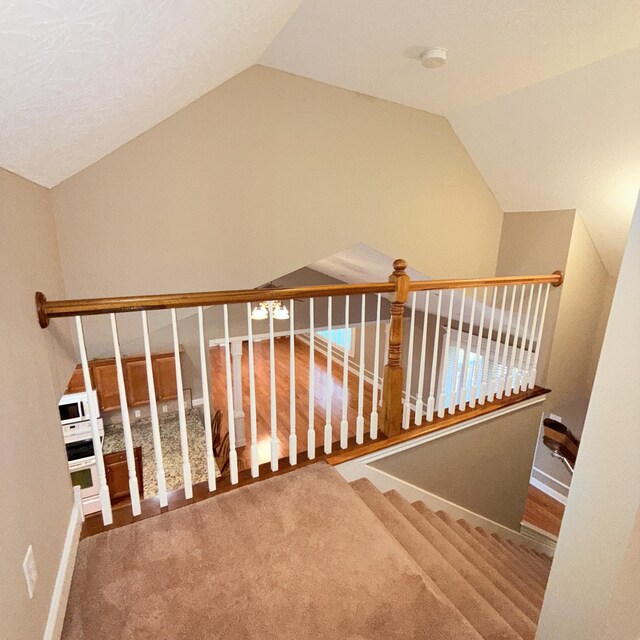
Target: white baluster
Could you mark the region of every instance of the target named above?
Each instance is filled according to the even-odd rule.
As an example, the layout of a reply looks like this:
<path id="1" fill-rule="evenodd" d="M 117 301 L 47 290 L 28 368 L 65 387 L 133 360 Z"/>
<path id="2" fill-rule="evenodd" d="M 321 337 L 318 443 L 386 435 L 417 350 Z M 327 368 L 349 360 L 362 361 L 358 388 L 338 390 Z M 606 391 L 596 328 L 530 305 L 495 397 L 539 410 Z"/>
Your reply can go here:
<path id="1" fill-rule="evenodd" d="M 529 293 L 523 333 L 521 339 L 521 346 L 519 354 L 517 368 L 519 373 L 514 386 L 514 392 L 519 392 L 522 385 L 523 373 L 523 366 L 525 350 L 527 342 L 530 314 L 533 297 L 534 284 L 529 285 Z"/>
<path id="2" fill-rule="evenodd" d="M 491 378 L 488 391 L 488 398 L 490 402 L 494 400 L 498 384 L 498 379 L 499 363 L 501 347 L 503 322 L 506 305 L 507 286 L 504 286 L 502 290 L 503 291 L 500 314 L 498 325 L 498 330 L 496 342 L 496 348 L 495 352 Z"/>
<path id="3" fill-rule="evenodd" d="M 413 364 L 413 350 L 414 342 L 415 322 L 416 302 L 417 292 L 414 291 L 412 295 L 410 327 L 409 332 L 409 336 L 408 357 L 407 361 L 405 393 L 403 409 L 402 426 L 405 430 L 409 428 L 410 419 L 411 397 L 412 374 Z"/>
<path id="4" fill-rule="evenodd" d="M 327 297 L 328 312 L 327 310 L 328 324 L 327 361 L 327 372 L 325 413 L 326 413 L 324 433 L 324 451 L 326 455 L 332 452 L 332 426 L 331 421 L 332 399 L 333 384 L 332 375 L 332 344 L 331 340 L 332 326 L 332 296 Z"/>
<path id="5" fill-rule="evenodd" d="M 315 338 L 314 315 L 314 298 L 309 298 L 309 310 L 310 324 L 309 335 L 310 339 L 309 356 L 309 410 L 308 423 L 307 446 L 307 454 L 309 459 L 314 459 L 316 446 L 315 441 L 314 416 L 315 408 L 314 376 L 315 358 Z"/>
<path id="6" fill-rule="evenodd" d="M 466 287 L 462 292 L 462 296 L 460 308 L 458 327 L 456 342 L 456 346 L 454 366 L 454 371 L 452 381 L 452 388 L 449 402 L 448 413 L 454 415 L 457 402 L 459 365 L 459 354 L 461 346 L 461 341 L 463 326 L 465 301 L 466 297 Z"/>
<path id="7" fill-rule="evenodd" d="M 484 405 L 487 396 L 487 392 L 489 369 L 493 331 L 497 297 L 497 287 L 494 287 L 488 334 L 486 342 L 486 350 L 483 365 L 481 385 L 478 403 Z"/>
<path id="8" fill-rule="evenodd" d="M 442 390 L 439 397 L 438 408 L 438 417 L 444 417 L 447 401 L 445 390 L 446 382 L 448 375 L 448 369 L 449 365 L 448 361 L 448 357 L 450 345 L 451 328 L 455 290 L 451 288 L 450 295 L 447 326 L 446 330 L 445 345 L 443 354 L 444 362 L 444 368 L 442 384 Z"/>
<path id="9" fill-rule="evenodd" d="M 154 378 L 149 339 L 148 319 L 146 311 L 141 311 L 147 380 L 151 421 L 153 443 L 159 502 L 161 507 L 165 507 L 168 503 L 163 458 L 156 398 Z"/>
<path id="10" fill-rule="evenodd" d="M 270 444 L 271 454 L 270 467 L 273 472 L 277 471 L 279 467 L 279 449 L 277 435 L 277 406 L 275 362 L 274 316 L 270 308 L 269 315 L 269 334 L 270 374 Z"/>
<path id="11" fill-rule="evenodd" d="M 439 341 L 439 333 L 441 317 L 441 311 L 443 292 L 441 289 L 438 293 L 438 297 L 436 321 L 434 334 L 433 351 L 430 381 L 430 391 L 427 403 L 426 419 L 428 423 L 433 420 L 435 408 L 435 390 Z"/>
<path id="12" fill-rule="evenodd" d="M 370 419 L 370 435 L 371 439 L 377 439 L 378 423 L 378 387 L 379 383 L 380 331 L 381 294 L 377 294 L 376 327 L 376 331 L 374 349 L 374 366 L 373 379 L 372 402 L 372 409 Z"/>
<path id="13" fill-rule="evenodd" d="M 423 394 L 425 371 L 425 363 L 426 351 L 429 304 L 430 290 L 425 291 L 425 309 L 423 321 L 423 325 L 421 345 L 418 386 L 416 394 L 416 404 L 414 420 L 415 425 L 420 425 L 422 421 L 424 409 Z"/>
<path id="14" fill-rule="evenodd" d="M 525 291 L 525 285 L 521 285 L 521 293 L 518 306 L 516 330 L 515 333 L 513 346 L 511 352 L 510 362 L 508 374 L 506 379 L 505 394 L 508 398 L 511 395 L 514 384 L 514 371 L 516 354 L 518 349 L 518 342 L 522 319 L 522 313 Z"/>
<path id="15" fill-rule="evenodd" d="M 536 338 L 536 332 L 542 288 L 543 286 L 541 282 L 537 288 L 536 302 L 533 317 L 532 326 L 530 334 L 525 367 L 521 381 L 521 391 L 525 391 L 527 389 L 528 385 L 534 341 Z"/>
<path id="16" fill-rule="evenodd" d="M 250 450 L 251 476 L 255 478 L 259 476 L 259 463 L 257 437 L 257 414 L 255 390 L 255 374 L 254 355 L 253 332 L 251 313 L 251 303 L 246 303 L 248 335 L 249 380 L 250 414 Z"/>
<path id="17" fill-rule="evenodd" d="M 366 309 L 366 301 L 364 293 L 361 299 L 360 346 L 359 344 L 360 355 L 359 370 L 358 393 L 358 413 L 356 421 L 356 443 L 361 445 L 364 441 L 364 418 L 363 414 L 364 408 L 364 382 L 365 360 L 364 356 L 365 346 L 365 331 Z"/>
<path id="18" fill-rule="evenodd" d="M 205 441 L 208 487 L 210 492 L 216 490 L 216 477 L 211 428 L 211 415 L 210 394 L 208 378 L 209 363 L 208 352 L 208 348 L 205 341 L 203 311 L 202 307 L 198 307 L 198 318 L 200 361 L 203 403 L 203 407 L 205 426 Z"/>
<path id="19" fill-rule="evenodd" d="M 140 515 L 141 510 L 138 481 L 135 466 L 135 459 L 127 398 L 118 334 L 116 318 L 115 314 L 111 313 L 110 316 L 116 366 L 117 379 L 121 410 L 126 459 L 129 478 L 129 487 L 132 510 L 134 516 Z"/>
<path id="20" fill-rule="evenodd" d="M 550 284 L 547 282 L 544 300 L 538 335 L 536 342 L 536 346 L 533 363 L 528 384 L 529 389 L 534 389 L 537 375 L 538 358 L 539 358 L 540 351 L 546 313 Z"/>
<path id="21" fill-rule="evenodd" d="M 484 328 L 484 322 L 486 309 L 487 293 L 487 289 L 486 286 L 483 290 L 483 295 L 481 315 L 476 348 L 475 352 L 476 356 L 472 374 L 472 384 L 470 392 L 469 405 L 470 409 L 475 407 L 478 394 L 478 389 L 477 385 L 478 379 L 478 369 L 475 368 L 480 366 L 480 359 L 482 352 L 482 343 Z"/>
<path id="22" fill-rule="evenodd" d="M 82 323 L 80 316 L 75 316 L 78 344 L 80 353 L 85 389 L 87 391 L 88 407 L 94 454 L 96 462 L 99 486 L 99 494 L 103 524 L 110 525 L 113 521 L 109 490 L 106 478 L 106 473 L 97 418 L 98 407 L 96 405 L 95 395 L 92 387 Z"/>
<path id="23" fill-rule="evenodd" d="M 499 384 L 498 385 L 497 398 L 501 399 L 506 388 L 507 374 L 507 361 L 509 346 L 511 338 L 512 324 L 514 306 L 517 289 L 517 285 L 513 286 L 507 325 L 504 338 L 504 344 Z"/>
<path id="24" fill-rule="evenodd" d="M 348 364 L 349 352 L 345 347 L 343 353 L 343 373 L 342 396 L 342 417 L 340 425 L 340 447 L 344 450 L 348 444 L 348 422 L 347 418 L 348 404 Z M 349 330 L 349 306 L 350 302 L 348 294 L 345 298 L 345 335 Z"/>
<path id="25" fill-rule="evenodd" d="M 473 288 L 472 307 L 467 336 L 467 342 L 465 350 L 465 355 L 463 367 L 464 374 L 461 386 L 459 401 L 459 409 L 464 410 L 468 399 L 467 396 L 467 387 L 469 380 L 469 366 L 474 326 L 475 314 L 477 299 L 477 288 Z"/>
<path id="26" fill-rule="evenodd" d="M 224 326 L 225 361 L 226 379 L 227 401 L 228 420 L 229 450 L 230 478 L 232 484 L 238 483 L 238 465 L 236 448 L 234 408 L 232 382 L 231 360 L 229 331 L 228 310 L 228 306 L 223 304 Z"/>
<path id="27" fill-rule="evenodd" d="M 193 496 L 192 477 L 189 456 L 189 450 L 188 437 L 186 423 L 186 416 L 182 376 L 178 335 L 177 328 L 177 317 L 175 309 L 171 309 L 171 315 L 173 335 L 174 353 L 178 407 L 180 439 L 182 460 L 182 466 L 185 498 L 190 500 Z"/>
<path id="28" fill-rule="evenodd" d="M 296 423 L 296 403 L 295 380 L 295 336 L 294 313 L 294 300 L 290 300 L 290 426 L 289 449 L 289 460 L 291 465 L 294 466 L 297 464 L 297 446 Z"/>

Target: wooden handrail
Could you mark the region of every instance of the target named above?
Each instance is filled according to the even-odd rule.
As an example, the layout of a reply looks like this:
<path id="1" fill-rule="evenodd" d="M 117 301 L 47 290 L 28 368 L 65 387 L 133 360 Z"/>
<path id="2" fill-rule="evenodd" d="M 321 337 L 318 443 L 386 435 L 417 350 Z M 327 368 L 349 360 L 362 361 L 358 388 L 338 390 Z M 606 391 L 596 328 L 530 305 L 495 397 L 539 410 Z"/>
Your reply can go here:
<path id="1" fill-rule="evenodd" d="M 43 292 L 36 292 L 35 299 L 39 323 L 42 328 L 48 327 L 51 318 L 106 314 L 148 310 L 154 310 L 266 301 L 271 299 L 288 300 L 296 298 L 307 298 L 379 293 L 392 293 L 397 289 L 394 282 L 308 286 L 278 289 L 253 289 L 206 292 L 111 297 L 48 301 Z M 408 291 L 434 290 L 527 284 L 549 283 L 555 287 L 560 286 L 564 280 L 561 270 L 548 275 L 486 278 L 479 279 L 409 281 Z"/>
<path id="2" fill-rule="evenodd" d="M 544 284 L 548 283 L 555 287 L 562 285 L 564 279 L 564 275 L 562 271 L 558 270 L 549 275 L 518 276 L 471 279 L 443 280 L 426 280 L 422 281 L 414 280 L 409 283 L 409 291 L 419 291 L 470 288 L 502 286 L 536 284 Z"/>

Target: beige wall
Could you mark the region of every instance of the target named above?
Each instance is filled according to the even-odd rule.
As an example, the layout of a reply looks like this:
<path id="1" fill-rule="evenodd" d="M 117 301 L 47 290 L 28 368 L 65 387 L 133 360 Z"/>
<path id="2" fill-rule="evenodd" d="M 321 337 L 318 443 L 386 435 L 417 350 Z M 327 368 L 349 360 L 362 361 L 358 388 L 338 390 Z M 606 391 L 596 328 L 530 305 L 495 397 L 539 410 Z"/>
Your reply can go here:
<path id="1" fill-rule="evenodd" d="M 445 118 L 260 66 L 254 66 L 180 111 L 172 117 L 53 189 L 52 193 L 66 287 L 69 297 L 253 287 L 362 241 L 390 256 L 403 256 L 414 267 L 434 277 L 488 276 L 494 274 L 503 214 L 491 192 Z"/>
<path id="2" fill-rule="evenodd" d="M 0 566 L 3 570 L 0 585 L 0 638 L 31 640 L 42 637 L 72 506 L 71 486 L 57 409 L 57 399 L 71 370 L 72 354 L 66 322 L 58 322 L 45 331 L 37 323 L 33 298 L 35 290 L 42 289 L 54 296 L 64 296 L 54 223 L 47 190 L 0 169 L 0 293 L 4 306 L 0 315 L 0 356 L 1 368 L 0 401 L 2 420 L 0 432 L 0 504 L 2 539 L 0 546 Z M 22 568 L 22 562 L 30 543 L 33 547 L 39 577 L 33 600 L 29 600 Z"/>
<path id="3" fill-rule="evenodd" d="M 559 638 L 579 638 L 583 640 L 637 639 L 640 635 L 640 626 L 637 614 L 638 592 L 634 592 L 635 615 L 615 620 L 615 615 L 625 611 L 629 603 L 624 603 L 631 587 L 640 583 L 640 568 L 637 561 L 638 514 L 640 507 L 640 430 L 638 426 L 640 399 L 637 388 L 640 377 L 640 280 L 640 200 L 631 227 L 613 302 L 583 431 L 580 451 L 543 606 L 537 636 L 538 640 L 555 640 Z"/>
<path id="4" fill-rule="evenodd" d="M 540 420 L 540 408 L 536 405 L 509 414 L 372 463 L 374 467 L 444 498 L 513 529 L 519 530 L 529 480 L 529 476 Z"/>

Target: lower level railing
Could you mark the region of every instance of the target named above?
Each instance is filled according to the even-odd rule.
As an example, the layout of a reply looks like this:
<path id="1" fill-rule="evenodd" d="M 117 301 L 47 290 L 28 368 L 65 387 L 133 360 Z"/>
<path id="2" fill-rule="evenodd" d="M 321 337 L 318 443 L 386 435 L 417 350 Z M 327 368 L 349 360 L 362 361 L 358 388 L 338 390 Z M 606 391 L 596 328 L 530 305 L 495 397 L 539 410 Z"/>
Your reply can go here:
<path id="1" fill-rule="evenodd" d="M 109 316 L 115 383 L 113 407 L 120 411 L 132 515 L 141 514 L 140 485 L 130 414 L 142 393 L 134 385 L 144 381 L 144 400 L 149 406 L 149 425 L 156 490 L 161 507 L 168 503 L 166 456 L 178 456 L 181 482 L 186 500 L 192 498 L 194 478 L 189 448 L 203 449 L 188 427 L 180 334 L 189 332 L 190 357 L 199 363 L 198 380 L 190 385 L 201 390 L 203 429 L 195 437 L 204 442 L 203 463 L 209 492 L 215 492 L 219 466 L 228 469 L 231 484 L 238 483 L 240 470 L 245 462 L 253 478 L 260 476 L 260 465 L 267 457 L 272 471 L 277 471 L 285 449 L 291 466 L 299 465 L 299 455 L 312 460 L 321 445 L 325 454 L 348 447 L 352 437 L 356 447 L 377 439 L 380 430 L 386 437 L 487 402 L 534 388 L 550 287 L 562 284 L 562 274 L 477 280 L 409 281 L 404 260 L 396 260 L 388 283 L 378 283 L 59 301 L 47 301 L 42 293 L 35 294 L 40 325 L 46 327 L 52 317 L 75 317 L 84 389 L 100 387 L 87 351 L 84 316 Z M 164 402 L 159 377 L 167 375 L 155 363 L 148 315 L 168 313 L 173 353 L 178 445 L 176 451 L 164 452 L 158 401 Z M 96 464 L 100 508 L 105 526 L 112 522 L 111 500 L 98 418 L 99 410 L 96 394 L 89 392 L 88 415 Z M 143 355 L 131 362 L 122 356 L 118 319 L 124 313 L 139 313 Z M 248 405 L 249 443 L 245 442 L 245 409 Z M 187 308 L 193 313 L 179 320 L 177 310 Z"/>

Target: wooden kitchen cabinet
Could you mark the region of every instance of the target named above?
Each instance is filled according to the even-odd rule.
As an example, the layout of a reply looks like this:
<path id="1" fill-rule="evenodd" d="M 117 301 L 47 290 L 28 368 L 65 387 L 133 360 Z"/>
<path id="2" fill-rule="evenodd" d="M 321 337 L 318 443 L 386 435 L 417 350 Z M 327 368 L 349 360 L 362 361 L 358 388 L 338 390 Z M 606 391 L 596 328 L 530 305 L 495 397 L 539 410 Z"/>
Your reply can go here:
<path id="1" fill-rule="evenodd" d="M 157 354 L 153 360 L 153 368 L 156 394 L 158 400 L 171 400 L 177 398 L 177 390 L 175 364 L 175 358 L 173 353 Z"/>
<path id="2" fill-rule="evenodd" d="M 144 357 L 134 357 L 123 360 L 123 366 L 129 406 L 139 406 L 149 404 L 149 396 L 146 369 L 146 362 Z"/>
<path id="3" fill-rule="evenodd" d="M 104 458 L 106 478 L 112 505 L 114 506 L 121 503 L 130 501 L 129 477 L 125 450 L 105 454 Z M 134 448 L 134 453 L 135 469 L 138 482 L 139 496 L 143 499 L 144 488 L 143 479 L 142 448 L 139 446 Z"/>
<path id="4" fill-rule="evenodd" d="M 93 382 L 97 391 L 99 405 L 101 410 L 106 411 L 112 411 L 120 408 L 120 401 L 116 367 L 115 360 L 111 359 L 97 360 L 91 363 L 91 368 L 93 376 Z"/>
<path id="5" fill-rule="evenodd" d="M 101 410 L 106 412 L 120 409 L 120 401 L 115 360 L 114 358 L 92 360 L 89 365 L 93 388 L 97 389 L 98 401 Z M 149 398 L 145 357 L 141 355 L 123 357 L 122 362 L 126 393 L 129 407 L 145 405 L 149 404 Z M 165 401 L 177 399 L 177 389 L 175 369 L 175 359 L 173 351 L 151 354 L 156 397 L 157 401 Z M 78 364 L 71 377 L 67 387 L 66 393 L 72 393 L 84 391 L 84 383 L 82 369 Z"/>

